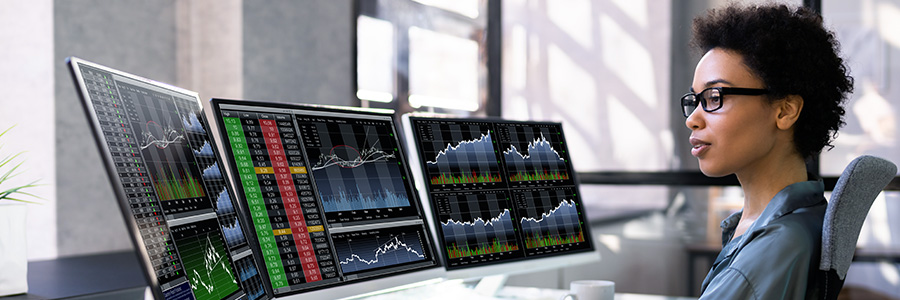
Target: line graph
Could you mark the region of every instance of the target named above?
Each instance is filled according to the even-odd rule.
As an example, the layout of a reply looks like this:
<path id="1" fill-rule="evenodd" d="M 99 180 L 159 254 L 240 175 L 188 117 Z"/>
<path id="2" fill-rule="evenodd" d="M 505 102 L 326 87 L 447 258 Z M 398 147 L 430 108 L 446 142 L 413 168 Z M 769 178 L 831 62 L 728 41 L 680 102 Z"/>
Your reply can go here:
<path id="1" fill-rule="evenodd" d="M 213 151 L 211 146 L 208 141 L 204 141 L 204 142 L 201 147 L 200 150 L 192 149 L 193 152 L 195 156 L 202 157 L 214 157 L 215 155 Z"/>
<path id="2" fill-rule="evenodd" d="M 239 245 L 246 244 L 246 239 L 241 227 L 240 222 L 236 218 L 232 218 L 230 223 L 222 223 L 222 229 L 225 240 L 229 248 L 234 248 Z"/>
<path id="3" fill-rule="evenodd" d="M 196 260 L 186 269 L 194 276 L 188 276 L 197 299 L 204 299 L 207 297 L 211 299 L 218 298 L 231 294 L 237 289 L 237 282 L 226 257 L 213 243 L 210 233 L 206 233 L 206 243 L 202 259 L 202 266 L 195 266 L 197 263 L 197 258 L 185 258 Z M 226 287 L 233 286 L 231 290 L 218 291 L 217 287 Z"/>
<path id="4" fill-rule="evenodd" d="M 316 116 L 308 118 L 298 117 L 299 132 L 307 154 L 311 158 L 316 157 L 315 163 L 310 163 L 310 169 L 327 220 L 344 222 L 413 215 L 417 213 L 415 209 L 399 209 L 412 208 L 409 196 L 411 189 L 408 183 L 408 176 L 404 160 L 400 159 L 400 152 L 397 139 L 393 131 L 394 125 L 388 120 L 374 120 Z"/>
<path id="5" fill-rule="evenodd" d="M 341 269 L 346 274 L 426 260 L 427 254 L 422 246 L 422 235 L 420 227 L 412 226 L 398 228 L 371 230 L 338 234 L 332 235 L 336 249 Z"/>
<path id="6" fill-rule="evenodd" d="M 355 168 L 363 165 L 369 163 L 388 160 L 397 157 L 392 153 L 387 153 L 374 147 L 375 146 L 360 151 L 353 147 L 346 145 L 338 145 L 331 148 L 330 153 L 326 154 L 322 153 L 319 157 L 319 161 L 312 167 L 313 171 L 324 169 L 333 166 L 337 166 L 343 168 Z M 343 158 L 338 154 L 343 154 Z M 352 159 L 349 157 L 356 157 Z"/>
<path id="7" fill-rule="evenodd" d="M 184 135 L 176 129 L 170 125 L 163 126 L 152 120 L 145 123 L 142 134 L 142 139 L 140 145 L 140 149 L 143 150 L 153 146 L 160 149 L 164 149 L 173 144 L 181 143 L 184 139 Z"/>
<path id="8" fill-rule="evenodd" d="M 432 186 L 460 184 L 495 183 L 503 182 L 501 175 L 498 155 L 492 131 L 487 124 L 462 124 L 428 123 L 416 123 L 415 127 L 418 132 L 416 140 L 421 150 L 421 156 L 424 161 L 427 175 Z"/>
<path id="9" fill-rule="evenodd" d="M 526 248 L 530 249 L 571 244 L 580 244 L 584 246 L 589 246 L 585 238 L 583 227 L 584 220 L 574 194 L 570 188 L 559 188 L 557 189 L 546 189 L 528 190 L 517 192 L 515 196 L 517 204 L 520 208 L 520 217 L 519 222 L 522 229 Z"/>
<path id="10" fill-rule="evenodd" d="M 442 228 L 446 241 L 447 254 L 450 259 L 470 256 L 519 250 L 518 245 L 508 240 L 502 241 L 497 238 L 497 235 L 506 236 L 513 234 L 512 220 L 508 209 L 504 209 L 500 215 L 486 221 L 478 218 L 473 221 L 463 222 L 450 219 L 442 223 Z M 488 237 L 489 242 L 470 245 L 468 241 L 470 237 L 475 237 L 476 233 L 484 236 L 491 235 L 495 235 L 492 238 Z M 457 240 L 465 240 L 461 245 Z"/>
<path id="11" fill-rule="evenodd" d="M 196 299 L 221 299 L 233 294 L 240 289 L 237 278 L 231 265 L 223 239 L 214 218 L 171 228 L 178 251 L 181 255 L 184 266 L 184 270 Z"/>
<path id="12" fill-rule="evenodd" d="M 508 149 L 503 152 L 508 161 L 541 161 L 546 162 L 553 161 L 566 162 L 552 146 L 548 140 L 544 137 L 543 133 L 540 133 L 540 137 L 535 139 L 529 143 L 526 149 L 528 154 L 522 154 L 516 149 L 515 145 L 511 145 Z"/>
<path id="13" fill-rule="evenodd" d="M 573 243 L 584 241 L 583 233 L 578 219 L 574 201 L 564 200 L 556 207 L 538 217 L 533 217 L 521 218 L 521 222 L 523 230 L 526 234 L 526 248 L 532 248 Z M 558 230 L 562 227 L 566 228 L 565 234 L 560 234 Z"/>
<path id="14" fill-rule="evenodd" d="M 205 180 L 222 180 L 223 178 L 217 162 L 212 165 L 202 170 L 202 178 Z"/>
<path id="15" fill-rule="evenodd" d="M 203 127 L 196 113 L 189 113 L 182 117 L 182 121 L 184 128 L 188 131 L 197 133 L 206 134 L 206 132 Z"/>
<path id="16" fill-rule="evenodd" d="M 506 145 L 503 155 L 507 170 L 511 182 L 557 180 L 570 180 L 570 175 L 565 148 L 561 133 L 561 128 L 556 125 L 531 126 L 520 124 L 514 124 L 518 126 L 500 126 L 501 142 Z"/>
<path id="17" fill-rule="evenodd" d="M 216 203 L 216 213 L 219 215 L 226 215 L 235 213 L 234 207 L 231 199 L 226 189 L 222 186 L 222 191 L 217 194 Z"/>
<path id="18" fill-rule="evenodd" d="M 471 160 L 468 156 L 469 153 L 481 154 L 484 156 L 490 155 L 493 151 L 493 147 L 490 132 L 486 133 L 482 133 L 480 137 L 470 140 L 459 141 L 454 147 L 453 143 L 448 143 L 445 148 L 437 153 L 432 161 L 428 161 L 427 164 L 436 165 L 443 159 L 448 161 L 452 164 L 457 164 Z M 489 158 L 484 159 L 489 161 Z"/>
<path id="19" fill-rule="evenodd" d="M 516 239 L 516 231 L 513 221 L 512 213 L 509 207 L 510 203 L 506 198 L 506 191 L 493 191 L 489 192 L 455 194 L 440 194 L 434 196 L 438 209 L 438 216 L 441 221 L 441 233 L 444 243 L 445 253 L 451 260 L 451 264 L 460 263 L 461 259 L 488 254 L 508 252 L 518 252 L 520 246 Z"/>

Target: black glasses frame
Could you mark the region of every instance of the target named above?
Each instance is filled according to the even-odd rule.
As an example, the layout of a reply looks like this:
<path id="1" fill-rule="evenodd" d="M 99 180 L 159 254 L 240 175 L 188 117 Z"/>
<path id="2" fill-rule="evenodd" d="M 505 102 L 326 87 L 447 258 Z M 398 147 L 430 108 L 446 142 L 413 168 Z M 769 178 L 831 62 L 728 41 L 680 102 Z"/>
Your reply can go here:
<path id="1" fill-rule="evenodd" d="M 722 98 L 726 95 L 761 95 L 768 94 L 770 91 L 766 89 L 752 88 L 724 87 L 710 87 L 698 93 L 687 93 L 681 97 L 681 105 L 683 109 L 683 113 L 685 117 L 689 117 L 698 106 L 698 102 L 702 107 L 705 112 L 712 112 L 722 108 Z"/>

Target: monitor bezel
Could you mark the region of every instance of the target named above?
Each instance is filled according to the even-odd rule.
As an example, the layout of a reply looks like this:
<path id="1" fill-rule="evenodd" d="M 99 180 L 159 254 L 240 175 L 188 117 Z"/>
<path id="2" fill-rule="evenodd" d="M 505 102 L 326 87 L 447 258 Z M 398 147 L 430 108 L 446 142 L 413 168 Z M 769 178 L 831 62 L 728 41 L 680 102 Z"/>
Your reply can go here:
<path id="1" fill-rule="evenodd" d="M 470 279 L 498 275 L 508 275 L 529 273 L 600 261 L 601 258 L 596 239 L 591 233 L 591 226 L 584 226 L 585 235 L 590 236 L 591 249 L 574 252 L 532 258 L 524 257 L 509 261 L 500 261 L 473 267 L 459 267 L 447 270 L 447 279 Z M 443 248 L 443 243 L 439 238 L 439 224 L 435 217 L 437 211 L 433 205 L 425 175 L 425 167 L 419 155 L 419 148 L 416 142 L 413 121 L 418 120 L 433 120 L 471 122 L 513 123 L 526 124 L 558 125 L 562 127 L 562 122 L 544 121 L 514 120 L 497 117 L 462 117 L 444 114 L 412 112 L 401 115 L 401 121 L 404 132 L 404 137 L 411 166 L 419 164 L 420 168 L 413 170 L 414 181 L 421 198 L 429 211 L 428 218 L 429 225 L 434 232 L 435 244 Z M 576 172 L 571 172 L 570 177 L 576 189 L 580 192 L 580 184 Z M 442 264 L 447 268 L 448 263 L 446 255 L 439 250 Z M 589 220 L 587 209 L 582 209 L 585 221 Z M 570 161 L 569 166 L 573 166 Z"/>
<path id="2" fill-rule="evenodd" d="M 226 134 L 223 129 L 224 125 L 222 111 L 222 105 L 229 106 L 237 106 L 260 107 L 272 109 L 299 110 L 364 115 L 390 118 L 398 148 L 405 149 L 401 135 L 397 128 L 397 122 L 393 115 L 393 110 L 325 105 L 265 101 L 212 98 L 209 102 L 212 114 L 215 119 L 216 133 L 216 141 L 222 143 L 218 153 L 226 159 L 226 172 L 238 198 L 237 205 L 242 215 L 246 218 L 248 210 L 242 189 L 235 179 L 236 168 L 234 154 L 226 150 Z M 434 265 L 402 273 L 392 273 L 377 275 L 351 281 L 276 294 L 273 290 L 274 296 L 278 298 L 286 297 L 290 299 L 302 297 L 327 298 L 340 298 L 351 297 L 393 288 L 399 286 L 443 280 L 445 273 L 442 262 L 435 244 L 430 246 L 431 254 L 434 259 Z M 412 192 L 412 197 L 417 201 L 420 214 L 424 215 L 424 229 L 427 240 L 433 243 L 434 237 L 427 219 L 430 214 L 420 196 L 411 177 L 407 182 Z M 406 161 L 405 167 L 407 174 L 414 174 L 407 155 L 400 150 L 400 159 Z M 256 234 L 247 234 L 253 236 L 255 244 L 251 246 L 258 250 L 259 244 L 256 240 Z M 266 289 L 271 291 L 271 284 L 266 276 Z M 262 258 L 257 256 L 257 260 Z"/>

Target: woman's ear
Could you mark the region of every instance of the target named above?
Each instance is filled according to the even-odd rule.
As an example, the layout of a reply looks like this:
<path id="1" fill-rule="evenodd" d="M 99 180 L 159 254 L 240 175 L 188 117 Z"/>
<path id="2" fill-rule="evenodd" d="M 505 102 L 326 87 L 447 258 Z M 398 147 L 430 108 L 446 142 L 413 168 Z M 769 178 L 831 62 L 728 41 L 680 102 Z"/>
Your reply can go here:
<path id="1" fill-rule="evenodd" d="M 776 122 L 777 127 L 782 130 L 788 130 L 793 126 L 798 119 L 803 108 L 804 100 L 800 95 L 789 95 L 784 98 L 776 102 L 777 117 Z"/>

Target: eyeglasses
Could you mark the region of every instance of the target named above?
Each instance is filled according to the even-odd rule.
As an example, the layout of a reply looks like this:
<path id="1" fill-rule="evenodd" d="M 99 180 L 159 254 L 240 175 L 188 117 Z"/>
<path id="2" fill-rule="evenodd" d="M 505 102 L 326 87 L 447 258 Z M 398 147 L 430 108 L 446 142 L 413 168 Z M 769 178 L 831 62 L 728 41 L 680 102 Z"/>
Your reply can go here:
<path id="1" fill-rule="evenodd" d="M 698 93 L 686 93 L 681 99 L 681 104 L 683 108 L 683 113 L 685 117 L 689 117 L 692 112 L 698 107 L 698 102 L 702 107 L 705 112 L 712 112 L 722 108 L 722 97 L 729 94 L 738 95 L 763 95 L 769 93 L 768 89 L 748 88 L 722 87 L 710 87 Z"/>

